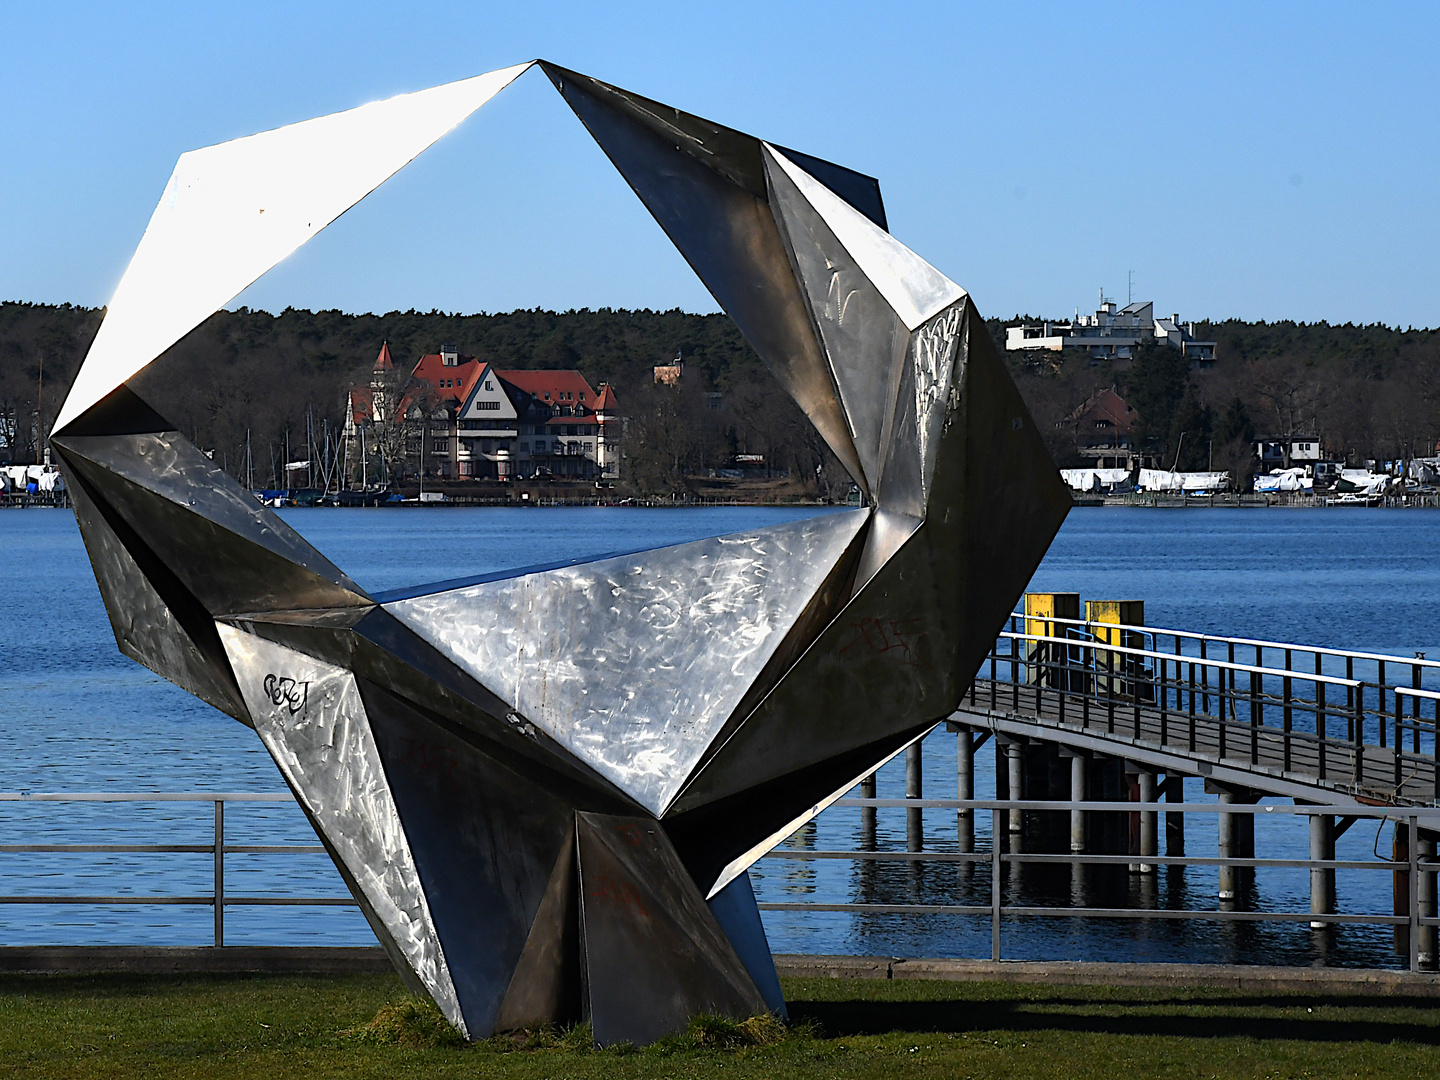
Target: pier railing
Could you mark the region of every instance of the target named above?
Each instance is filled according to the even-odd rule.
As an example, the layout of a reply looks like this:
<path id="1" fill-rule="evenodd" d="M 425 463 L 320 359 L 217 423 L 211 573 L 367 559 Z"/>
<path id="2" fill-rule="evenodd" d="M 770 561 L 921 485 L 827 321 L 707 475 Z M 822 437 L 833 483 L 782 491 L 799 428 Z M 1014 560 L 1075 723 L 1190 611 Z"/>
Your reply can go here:
<path id="1" fill-rule="evenodd" d="M 990 850 L 970 851 L 819 850 L 784 846 L 765 855 L 766 860 L 845 860 L 856 863 L 950 864 L 976 871 L 977 885 L 990 884 L 986 904 L 864 902 L 834 898 L 760 903 L 761 910 L 842 912 L 877 915 L 960 915 L 989 920 L 992 960 L 1002 959 L 1001 930 L 1008 919 L 1033 918 L 1268 922 L 1314 928 L 1358 924 L 1398 927 L 1403 932 L 1411 970 L 1434 966 L 1440 923 L 1436 907 L 1435 845 L 1419 838 L 1440 831 L 1440 810 L 1408 807 L 1345 806 L 1345 817 L 1395 822 L 1406 841 L 1393 859 L 1276 858 L 1092 853 L 1046 854 L 1008 850 L 998 840 L 1009 831 L 1009 815 L 1039 812 L 1107 812 L 1137 815 L 1149 823 L 1152 837 L 1158 815 L 1336 815 L 1338 807 L 1167 802 L 1003 800 L 841 798 L 827 814 L 855 807 L 872 816 L 879 808 L 940 809 L 971 816 L 988 813 L 991 821 Z M 1018 872 L 1024 864 L 1062 864 L 1082 873 L 1084 867 L 1125 865 L 1142 874 L 1153 874 L 1158 867 L 1216 867 L 1255 870 L 1285 868 L 1330 875 L 1332 882 L 1336 871 L 1385 872 L 1394 875 L 1395 911 L 1250 911 L 1219 900 L 1214 908 L 1047 906 L 1020 903 L 1005 871 Z M 190 803 L 213 806 L 213 841 L 199 844 L 3 843 L 2 854 L 60 853 L 69 855 L 129 853 L 188 854 L 209 858 L 213 875 L 210 893 L 186 894 L 117 892 L 106 895 L 70 893 L 8 893 L 0 896 L 0 905 L 196 905 L 214 908 L 213 945 L 225 945 L 225 910 L 239 906 L 354 906 L 348 895 L 230 895 L 225 888 L 226 855 L 291 855 L 324 853 L 320 844 L 250 844 L 234 842 L 225 832 L 226 803 L 294 803 L 289 793 L 0 793 L 0 803 Z"/>
<path id="2" fill-rule="evenodd" d="M 1246 757 L 1253 766 L 1270 756 L 1283 772 L 1304 771 L 1325 782 L 1391 801 L 1435 805 L 1440 799 L 1436 733 L 1440 704 L 1440 661 L 1252 639 L 1226 637 L 1162 628 L 1016 613 L 998 639 L 966 701 L 971 705 L 1048 715 L 1060 723 L 1155 740 L 1193 754 L 1206 751 L 1219 758 Z"/>

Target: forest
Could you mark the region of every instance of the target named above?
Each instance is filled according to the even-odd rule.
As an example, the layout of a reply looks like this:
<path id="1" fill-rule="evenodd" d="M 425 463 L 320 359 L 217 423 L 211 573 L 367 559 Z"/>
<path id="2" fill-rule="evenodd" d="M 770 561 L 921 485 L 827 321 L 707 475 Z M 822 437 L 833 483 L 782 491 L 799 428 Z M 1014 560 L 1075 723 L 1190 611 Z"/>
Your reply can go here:
<path id="1" fill-rule="evenodd" d="M 470 315 L 409 311 L 381 315 L 287 309 L 279 314 L 243 309 L 216 313 L 132 381 L 136 390 L 205 450 L 239 476 L 248 433 L 258 476 L 282 460 L 287 435 L 302 445 L 308 424 L 340 426 L 348 387 L 365 383 L 383 341 L 404 368 L 445 342 L 503 368 L 577 368 L 591 384 L 612 383 L 625 417 L 626 484 L 643 493 L 680 491 L 689 478 L 732 463 L 736 454 L 763 454 L 773 468 L 786 470 L 816 496 L 840 497 L 849 484 L 826 448 L 725 315 L 643 310 L 520 311 Z M 1144 349 L 1131 360 L 1096 361 L 1081 353 L 1002 353 L 1005 327 L 1036 320 L 1033 316 L 988 321 L 988 327 L 1061 467 L 1078 463 L 1074 430 L 1064 421 L 1095 391 L 1113 386 L 1137 408 L 1143 437 L 1168 466 L 1229 469 L 1238 480 L 1249 473 L 1252 440 L 1259 435 L 1319 434 L 1328 450 L 1353 461 L 1434 455 L 1440 430 L 1440 332 L 1347 324 L 1227 321 L 1196 324 L 1196 336 L 1218 341 L 1212 369 L 1194 371 L 1178 352 L 1163 346 Z M 36 460 L 36 433 L 47 431 L 103 315 L 102 308 L 0 302 L 0 438 L 9 433 L 7 454 L 17 462 Z M 652 367 L 681 357 L 686 373 L 677 389 L 653 385 Z"/>

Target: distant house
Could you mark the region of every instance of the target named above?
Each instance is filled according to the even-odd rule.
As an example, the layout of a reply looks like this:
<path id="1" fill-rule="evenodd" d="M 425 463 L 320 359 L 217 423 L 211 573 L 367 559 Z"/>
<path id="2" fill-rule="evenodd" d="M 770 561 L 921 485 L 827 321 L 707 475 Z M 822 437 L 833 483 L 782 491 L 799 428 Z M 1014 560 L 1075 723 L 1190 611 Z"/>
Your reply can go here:
<path id="1" fill-rule="evenodd" d="M 1007 351 L 1038 349 L 1058 351 L 1067 348 L 1082 348 L 1094 358 L 1130 358 L 1140 346 L 1156 343 L 1167 344 L 1189 358 L 1193 367 L 1206 368 L 1214 366 L 1216 342 L 1198 340 L 1194 333 L 1194 323 L 1182 324 L 1178 314 L 1156 320 L 1153 314 L 1153 302 L 1133 302 L 1118 310 L 1114 301 L 1106 300 L 1102 294 L 1100 306 L 1092 317 L 1076 314 L 1072 321 L 1021 325 L 1007 329 L 1006 346 Z"/>
<path id="2" fill-rule="evenodd" d="M 516 476 L 546 475 L 589 478 L 618 476 L 620 460 L 619 445 L 620 422 L 614 390 L 606 383 L 597 394 L 577 370 L 528 370 L 512 369 L 498 372 L 503 381 L 530 398 L 529 413 L 521 420 L 516 462 Z"/>
<path id="3" fill-rule="evenodd" d="M 438 353 L 422 356 L 411 373 L 399 414 L 406 432 L 406 453 L 427 475 L 443 479 L 510 479 L 552 476 L 578 479 L 614 478 L 619 472 L 619 419 L 614 391 L 604 383 L 598 394 L 577 370 L 499 370 L 487 361 L 461 354 L 454 346 L 444 345 Z"/>
<path id="4" fill-rule="evenodd" d="M 1158 455 L 1139 446 L 1135 436 L 1135 429 L 1139 418 L 1136 410 L 1112 387 L 1094 393 L 1057 426 L 1072 431 L 1076 449 L 1095 468 L 1121 468 L 1130 470 L 1158 465 Z"/>
<path id="5" fill-rule="evenodd" d="M 678 355 L 671 363 L 653 366 L 653 380 L 655 384 L 660 385 L 674 386 L 678 385 L 683 377 L 683 361 Z"/>
<path id="6" fill-rule="evenodd" d="M 1314 465 L 1325 460 L 1320 436 L 1311 435 L 1293 435 L 1289 436 L 1268 436 L 1257 439 L 1255 447 L 1259 473 L 1265 474 L 1276 468 L 1287 469 L 1297 466 Z"/>

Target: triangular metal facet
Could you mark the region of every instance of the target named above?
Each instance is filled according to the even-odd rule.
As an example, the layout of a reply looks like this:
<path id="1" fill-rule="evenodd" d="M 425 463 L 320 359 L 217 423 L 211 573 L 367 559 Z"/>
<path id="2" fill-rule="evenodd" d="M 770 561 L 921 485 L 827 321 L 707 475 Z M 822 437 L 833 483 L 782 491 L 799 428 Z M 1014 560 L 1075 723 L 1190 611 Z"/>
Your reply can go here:
<path id="1" fill-rule="evenodd" d="M 221 623 L 217 627 L 258 735 L 332 849 L 341 857 L 377 917 L 384 923 L 410 967 L 451 1022 L 466 1030 L 455 989 L 353 673 Z"/>
<path id="2" fill-rule="evenodd" d="M 527 63 L 188 152 L 180 157 L 55 423 L 56 434 L 330 223 L 529 68 Z"/>
<path id="3" fill-rule="evenodd" d="M 372 603 L 362 590 L 276 515 L 259 504 L 177 432 L 128 435 L 58 437 L 54 441 L 72 467 L 125 521 L 211 615 L 250 611 L 366 606 Z"/>
<path id="4" fill-rule="evenodd" d="M 954 303 L 966 294 L 964 290 L 789 159 L 778 149 L 767 144 L 768 150 L 832 230 L 861 269 L 910 329 L 915 329 L 940 310 Z"/>
<path id="5" fill-rule="evenodd" d="M 697 133 L 680 126 L 695 119 L 658 105 L 548 64 L 545 69 L 576 114 L 718 302 L 812 423 L 855 481 L 868 493 L 869 487 L 831 377 L 768 203 L 759 140 L 713 125 Z"/>
<path id="6" fill-rule="evenodd" d="M 888 423 L 893 414 L 901 361 L 908 334 L 907 328 L 775 158 L 768 148 L 765 149 L 767 178 L 771 186 L 770 202 L 826 353 L 871 491 L 877 491 L 888 444 Z"/>
<path id="7" fill-rule="evenodd" d="M 659 817 L 756 678 L 805 612 L 866 521 L 869 510 L 854 510 L 648 552 L 641 558 L 612 559 L 391 603 L 384 608 L 511 705 L 517 717 L 546 733 Z"/>

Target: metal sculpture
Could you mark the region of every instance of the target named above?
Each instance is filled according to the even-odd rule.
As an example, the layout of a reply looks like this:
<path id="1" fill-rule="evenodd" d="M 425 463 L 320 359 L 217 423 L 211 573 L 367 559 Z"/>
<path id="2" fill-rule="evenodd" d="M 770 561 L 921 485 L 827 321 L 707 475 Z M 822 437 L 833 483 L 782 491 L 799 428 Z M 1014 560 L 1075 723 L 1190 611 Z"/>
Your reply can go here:
<path id="1" fill-rule="evenodd" d="M 968 294 L 889 235 L 877 181 L 544 62 L 538 63 L 783 386 L 802 407 L 865 496 L 865 507 L 695 543 L 371 596 L 238 485 L 127 388 L 123 382 L 528 68 L 527 64 L 181 155 L 52 434 L 120 650 L 257 731 L 400 972 L 470 1036 L 589 1017 L 598 1043 L 651 1041 L 701 1011 L 742 1015 L 785 1008 L 746 870 L 763 852 L 951 713 L 1064 517 L 1070 500 Z"/>

